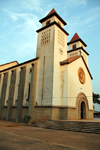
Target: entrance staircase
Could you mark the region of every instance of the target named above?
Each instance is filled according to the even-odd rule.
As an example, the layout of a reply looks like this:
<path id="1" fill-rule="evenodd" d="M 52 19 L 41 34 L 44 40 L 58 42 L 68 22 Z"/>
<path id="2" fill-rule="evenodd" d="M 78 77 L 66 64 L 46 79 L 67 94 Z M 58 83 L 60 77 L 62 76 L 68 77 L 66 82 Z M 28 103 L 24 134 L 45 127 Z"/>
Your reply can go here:
<path id="1" fill-rule="evenodd" d="M 70 131 L 78 132 L 93 133 L 100 134 L 100 122 L 92 121 L 87 121 L 89 120 L 85 121 L 61 121 L 63 120 L 59 121 L 53 120 L 47 120 L 49 121 L 36 122 L 32 123 L 32 126 L 37 127 L 49 129 L 61 130 Z"/>

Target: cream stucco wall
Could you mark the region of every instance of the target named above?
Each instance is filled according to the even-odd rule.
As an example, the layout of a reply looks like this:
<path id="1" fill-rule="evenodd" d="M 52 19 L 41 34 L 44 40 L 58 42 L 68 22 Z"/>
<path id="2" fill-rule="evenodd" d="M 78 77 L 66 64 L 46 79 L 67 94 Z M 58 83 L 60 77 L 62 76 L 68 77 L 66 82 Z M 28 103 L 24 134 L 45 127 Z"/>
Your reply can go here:
<path id="1" fill-rule="evenodd" d="M 88 55 L 81 49 L 77 49 L 79 50 L 71 51 L 67 53 L 68 57 L 69 58 L 77 56 L 81 56 L 79 55 L 83 56 L 84 59 L 88 67 Z M 81 53 L 81 54 L 80 55 L 80 53 Z"/>
<path id="2" fill-rule="evenodd" d="M 85 47 L 80 41 L 76 41 L 78 42 L 75 42 L 71 44 L 69 44 L 69 50 L 73 50 L 73 45 L 77 44 L 76 45 L 76 48 L 81 47 L 83 47 L 85 51 Z"/>
<path id="3" fill-rule="evenodd" d="M 88 63 L 88 56 L 84 51 L 80 51 L 82 52 L 81 56 L 82 55 L 88 67 L 89 64 Z"/>
<path id="4" fill-rule="evenodd" d="M 66 45 L 67 41 L 67 35 L 61 30 L 56 26 L 55 25 L 55 30 L 54 45 L 54 64 L 53 79 L 53 96 L 52 105 L 61 105 L 62 103 L 61 98 L 62 100 L 62 96 L 61 87 L 63 85 L 60 84 L 62 79 L 61 77 L 62 75 L 60 73 L 60 68 L 61 70 L 60 66 L 60 62 L 67 59 L 67 43 Z M 63 54 L 60 53 L 60 49 L 63 50 Z M 61 40 L 61 44 L 60 42 Z"/>
<path id="5" fill-rule="evenodd" d="M 28 98 L 28 96 L 29 84 L 31 84 L 30 81 L 31 83 L 31 78 L 32 72 L 31 74 L 30 70 L 32 67 L 32 62 L 29 62 L 31 63 L 28 63 L 19 67 L 17 67 L 16 79 L 15 88 L 14 96 L 13 105 L 16 105 L 16 100 L 18 100 L 18 90 L 19 86 L 20 76 L 21 67 L 27 66 L 26 67 L 26 74 L 25 81 L 24 92 L 23 105 L 23 106 L 28 105 L 27 101 L 26 101 Z M 33 62 L 34 64 L 35 62 L 36 61 Z"/>
<path id="6" fill-rule="evenodd" d="M 69 51 L 71 52 L 67 53 L 69 59 L 70 58 L 75 56 L 79 56 L 80 54 L 80 52 L 79 51 L 81 50 L 82 52 L 82 50 L 81 49 L 79 50 L 74 50 L 76 51 Z"/>
<path id="7" fill-rule="evenodd" d="M 93 106 L 92 93 L 92 84 L 90 76 L 86 68 L 86 67 L 83 62 L 82 58 L 80 58 L 70 64 L 68 66 L 68 106 L 72 107 L 76 107 L 76 99 L 79 93 L 84 93 L 86 96 L 88 100 L 89 108 L 89 109 L 93 110 Z M 85 84 L 81 84 L 78 78 L 78 71 L 79 67 L 82 67 L 85 73 Z"/>
<path id="8" fill-rule="evenodd" d="M 62 65 L 64 66 L 60 66 L 60 84 L 61 98 L 61 106 L 68 106 L 68 65 Z"/>
<path id="9" fill-rule="evenodd" d="M 42 23 L 42 27 L 46 26 L 46 22 L 50 20 L 50 24 L 51 23 L 55 21 L 58 23 L 60 23 L 61 27 L 64 28 L 64 24 L 55 16 L 50 17 L 48 20 L 47 20 Z"/>
<path id="10" fill-rule="evenodd" d="M 15 68 L 16 70 L 16 77 L 15 86 L 14 97 L 13 102 L 13 106 L 16 106 L 16 100 L 18 100 L 18 90 L 19 86 L 20 76 L 21 67 L 27 66 L 26 67 L 26 74 L 25 81 L 24 94 L 23 103 L 24 107 L 26 105 L 28 105 L 26 100 L 28 99 L 28 90 L 29 86 L 28 86 L 31 81 L 31 74 L 30 70 L 32 67 L 32 63 L 35 63 L 35 61 L 31 62 L 30 62 L 26 64 L 24 64 L 20 66 L 15 67 L 14 70 Z M 8 79 L 7 84 L 6 95 L 4 104 L 6 107 L 9 96 L 9 92 L 11 79 L 12 70 L 14 69 L 8 69 L 10 70 L 4 71 L 0 74 L 2 74 L 1 78 L 0 87 L 0 98 L 1 96 L 1 92 L 2 88 L 3 80 L 4 73 L 8 72 Z"/>
<path id="11" fill-rule="evenodd" d="M 83 58 L 80 58 L 78 59 L 73 62 L 72 63 L 61 66 L 61 74 L 63 74 L 63 76 L 61 84 L 63 85 L 62 88 L 63 95 L 62 98 L 62 105 L 65 105 L 69 107 L 76 107 L 76 99 L 79 93 L 84 93 L 86 96 L 88 100 L 89 108 L 91 110 L 93 110 L 93 106 L 92 93 L 92 82 L 90 76 L 82 59 Z M 85 73 L 85 84 L 81 84 L 78 78 L 78 71 L 79 67 L 82 67 Z"/>
<path id="12" fill-rule="evenodd" d="M 54 28 L 55 30 L 54 26 L 52 26 L 44 30 L 39 32 L 38 35 L 37 48 L 37 52 L 36 57 L 39 57 L 38 69 L 37 82 L 37 86 L 36 101 L 38 105 L 51 105 L 52 101 L 52 97 L 53 81 L 53 64 L 54 58 L 53 60 L 54 50 Z M 44 41 L 44 44 L 41 44 L 42 34 L 46 35 L 46 37 L 47 37 L 47 33 L 51 33 L 48 35 L 50 36 L 49 40 L 50 40 L 48 43 L 46 38 L 45 42 L 46 40 L 46 44 Z"/>
<path id="13" fill-rule="evenodd" d="M 60 61 L 67 59 L 67 36 L 58 26 L 54 25 L 50 27 L 43 30 L 38 33 L 37 51 L 36 57 L 39 57 L 38 75 L 37 80 L 37 92 L 36 101 L 38 105 L 61 105 L 61 99 L 60 82 L 60 77 L 61 79 L 60 70 Z M 50 41 L 49 43 L 41 44 L 42 35 L 45 33 L 46 34 L 50 29 Z M 53 21 L 58 18 L 56 18 L 55 16 L 51 19 L 53 19 Z M 60 53 L 60 50 L 64 51 L 63 52 L 63 54 Z M 45 65 L 44 62 L 44 58 L 45 60 Z"/>
<path id="14" fill-rule="evenodd" d="M 2 65 L 0 65 L 0 71 L 13 66 L 18 65 L 18 62 L 16 61 Z"/>

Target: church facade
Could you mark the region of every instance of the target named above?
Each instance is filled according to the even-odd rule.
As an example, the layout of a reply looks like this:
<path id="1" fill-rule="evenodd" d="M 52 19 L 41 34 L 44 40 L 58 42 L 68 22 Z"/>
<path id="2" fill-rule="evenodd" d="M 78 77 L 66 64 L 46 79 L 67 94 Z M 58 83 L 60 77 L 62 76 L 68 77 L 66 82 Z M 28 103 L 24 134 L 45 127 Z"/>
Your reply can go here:
<path id="1" fill-rule="evenodd" d="M 67 44 L 67 39 L 68 33 L 64 30 L 64 26 L 66 23 L 57 13 L 54 8 L 47 16 L 40 20 L 42 27 L 37 31 L 38 35 L 37 46 L 36 58 L 22 63 L 20 64 L 16 61 L 5 64 L 0 66 L 0 119 L 4 119 L 10 121 L 22 122 L 25 115 L 31 116 L 31 121 L 46 120 L 68 120 L 93 119 L 93 110 L 92 87 L 92 77 L 88 65 L 88 54 L 85 49 L 86 45 L 83 40 L 79 37 L 77 33 L 73 36 L 71 40 Z M 67 45 L 69 46 L 69 50 L 67 50 Z"/>

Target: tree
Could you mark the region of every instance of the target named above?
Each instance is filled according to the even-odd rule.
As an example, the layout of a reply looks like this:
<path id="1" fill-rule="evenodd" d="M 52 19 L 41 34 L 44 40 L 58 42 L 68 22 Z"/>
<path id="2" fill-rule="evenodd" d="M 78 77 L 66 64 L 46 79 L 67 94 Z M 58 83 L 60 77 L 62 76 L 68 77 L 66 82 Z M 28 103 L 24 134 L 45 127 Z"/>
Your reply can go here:
<path id="1" fill-rule="evenodd" d="M 100 95 L 98 94 L 93 93 L 93 103 L 95 103 L 100 104 Z"/>

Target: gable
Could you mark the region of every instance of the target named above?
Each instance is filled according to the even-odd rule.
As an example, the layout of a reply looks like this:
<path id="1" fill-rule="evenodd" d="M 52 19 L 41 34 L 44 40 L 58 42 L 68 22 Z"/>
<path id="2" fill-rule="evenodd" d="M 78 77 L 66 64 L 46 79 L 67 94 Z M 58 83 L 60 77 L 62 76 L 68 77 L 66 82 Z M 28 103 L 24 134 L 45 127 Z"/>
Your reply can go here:
<path id="1" fill-rule="evenodd" d="M 86 63 L 83 57 L 81 56 L 74 56 L 76 57 L 67 58 L 69 59 L 62 61 L 64 62 L 60 62 L 60 65 L 70 65 L 70 64 L 75 62 L 76 60 L 77 62 L 77 59 L 81 58 L 86 68 L 86 69 L 88 72 L 91 79 L 92 81 L 93 78 Z"/>

